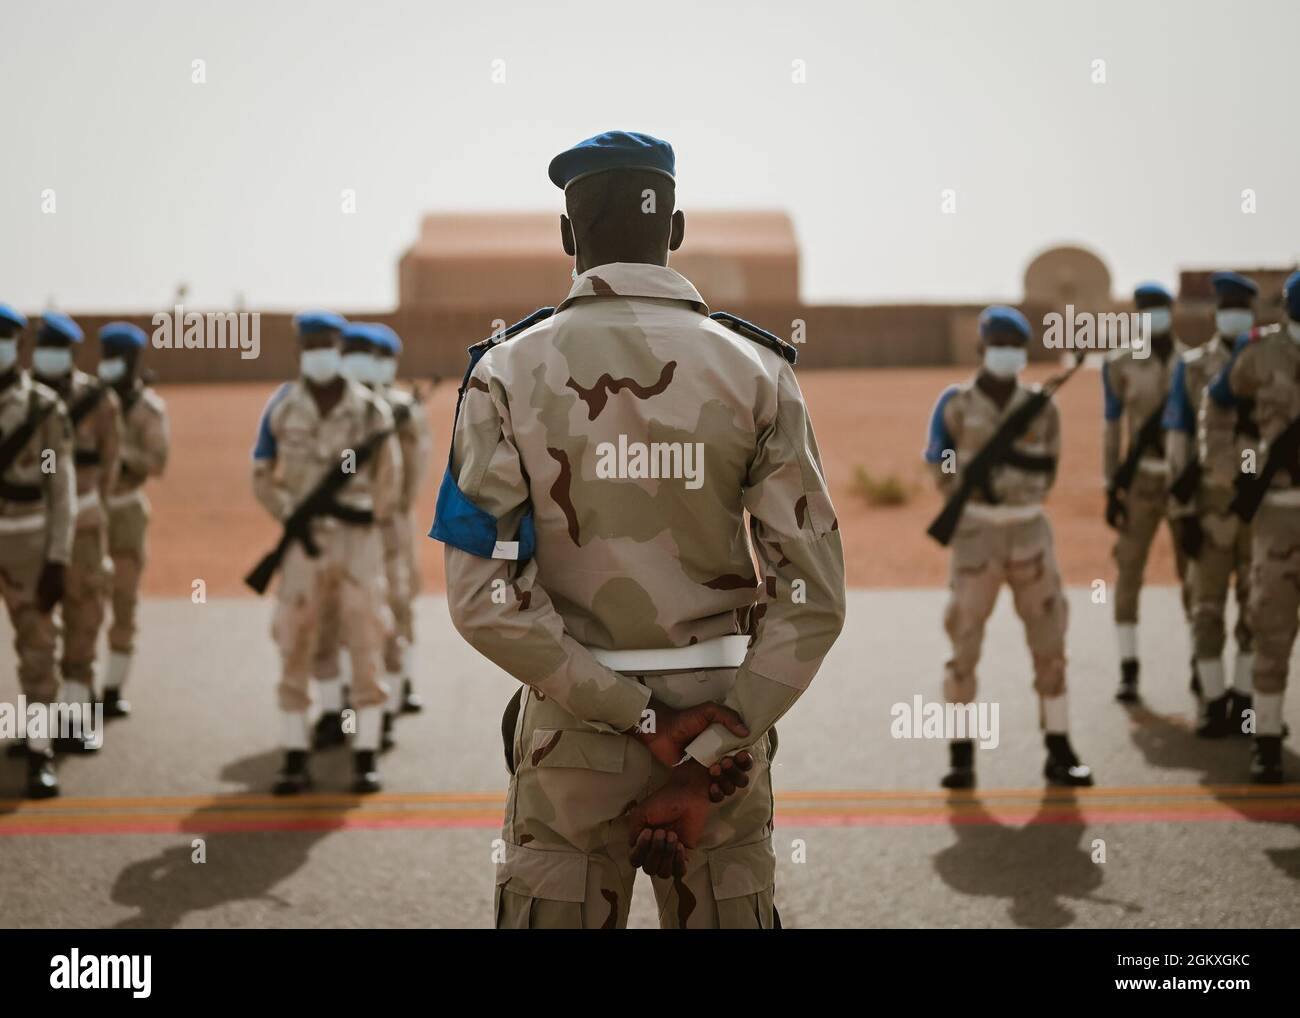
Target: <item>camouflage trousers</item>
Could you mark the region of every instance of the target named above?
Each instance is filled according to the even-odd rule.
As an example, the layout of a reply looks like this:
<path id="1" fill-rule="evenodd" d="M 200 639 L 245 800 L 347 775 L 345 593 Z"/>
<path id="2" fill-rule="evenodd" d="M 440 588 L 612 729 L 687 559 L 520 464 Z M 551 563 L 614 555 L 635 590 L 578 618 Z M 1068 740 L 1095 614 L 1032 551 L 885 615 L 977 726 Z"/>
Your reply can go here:
<path id="1" fill-rule="evenodd" d="M 498 928 L 625 928 L 636 874 L 629 860 L 627 810 L 668 781 L 669 769 L 653 759 L 646 748 L 626 735 L 596 732 L 529 688 L 515 724 L 513 743 L 514 772 L 511 780 L 496 877 L 495 924 Z M 755 759 L 750 785 L 714 807 L 700 844 L 689 850 L 685 877 L 652 880 L 662 928 L 772 928 L 775 860 L 772 844 L 773 804 L 767 739 L 751 749 Z M 723 698 L 735 675 L 735 668 L 637 677 L 664 702 L 677 708 Z"/>
<path id="2" fill-rule="evenodd" d="M 59 688 L 55 667 L 57 629 L 52 613 L 39 611 L 36 604 L 37 584 L 45 563 L 46 532 L 42 527 L 28 532 L 0 534 L 0 589 L 14 632 L 14 643 L 20 689 L 30 702 L 49 703 L 56 701 Z"/>
<path id="3" fill-rule="evenodd" d="M 70 559 L 65 575 L 65 588 L 60 610 L 63 634 L 62 678 L 93 684 L 96 651 L 112 581 L 112 567 L 107 555 L 107 532 L 102 517 L 96 515 L 93 522 L 80 524 L 75 531 Z"/>
<path id="4" fill-rule="evenodd" d="M 1286 687 L 1290 654 L 1296 638 L 1300 608 L 1300 508 L 1266 505 L 1261 506 L 1253 524 L 1253 557 L 1250 588 L 1250 608 L 1256 647 L 1253 668 L 1253 687 L 1258 694 L 1282 693 Z"/>
<path id="5" fill-rule="evenodd" d="M 142 491 L 133 498 L 108 508 L 108 550 L 112 565 L 112 585 L 111 590 L 112 616 L 108 634 L 108 643 L 110 650 L 128 654 L 133 653 L 140 582 L 146 558 L 146 537 L 149 519 L 149 507 Z"/>
<path id="6" fill-rule="evenodd" d="M 1138 620 L 1139 598 L 1150 550 L 1162 521 L 1168 525 L 1172 536 L 1172 525 L 1167 512 L 1167 480 L 1164 475 L 1138 470 L 1124 500 L 1128 518 L 1118 533 L 1112 553 L 1118 567 L 1115 595 L 1114 616 L 1116 624 L 1135 624 Z M 1173 543 L 1185 614 L 1190 618 L 1191 592 L 1188 576 L 1188 561 L 1175 539 Z"/>
<path id="7" fill-rule="evenodd" d="M 961 524 L 953 540 L 950 573 L 950 592 L 944 619 L 953 654 L 946 664 L 943 691 L 947 702 L 972 703 L 977 693 L 976 667 L 980 658 L 985 627 L 1004 583 L 1011 588 L 1016 612 L 1022 620 L 1033 664 L 1035 690 L 1043 697 L 1056 697 L 1066 691 L 1065 637 L 1069 610 L 1063 593 L 1061 576 L 1054 554 L 1052 530 L 1044 514 L 1026 521 L 996 524 L 972 521 Z"/>
<path id="8" fill-rule="evenodd" d="M 1225 615 L 1229 589 L 1235 576 L 1238 617 L 1234 635 L 1238 652 L 1244 654 L 1253 650 L 1253 636 L 1249 607 L 1251 601 L 1250 587 L 1252 527 L 1227 510 L 1233 495 L 1232 489 L 1205 487 L 1201 492 L 1198 508 L 1204 539 L 1199 555 L 1190 568 L 1190 577 L 1194 652 L 1197 660 L 1216 660 L 1222 657 L 1226 641 Z"/>
<path id="9" fill-rule="evenodd" d="M 375 527 L 336 524 L 314 531 L 322 553 L 312 560 L 297 541 L 292 543 L 283 560 L 272 631 L 281 653 L 282 669 L 278 695 L 281 710 L 304 713 L 310 706 L 309 676 L 319 652 L 318 639 L 324 625 L 336 632 L 351 656 L 351 705 L 358 710 L 384 704 L 388 693 L 378 674 L 384 634 L 383 609 L 382 548 Z M 329 605 L 337 605 L 337 614 L 329 616 Z"/>

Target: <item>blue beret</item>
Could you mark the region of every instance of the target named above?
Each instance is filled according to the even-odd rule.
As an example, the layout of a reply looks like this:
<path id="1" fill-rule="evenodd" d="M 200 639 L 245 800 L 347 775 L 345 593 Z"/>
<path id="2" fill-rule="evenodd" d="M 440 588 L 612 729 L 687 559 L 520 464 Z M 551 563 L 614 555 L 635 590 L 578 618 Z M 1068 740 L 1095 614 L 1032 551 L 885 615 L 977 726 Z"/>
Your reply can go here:
<path id="1" fill-rule="evenodd" d="M 675 178 L 675 155 L 670 144 L 647 134 L 636 132 L 609 131 L 584 140 L 553 158 L 548 171 L 550 181 L 562 189 L 578 178 L 606 170 L 635 168 L 657 171 L 671 178 Z"/>
<path id="2" fill-rule="evenodd" d="M 1300 270 L 1289 275 L 1284 284 L 1283 290 L 1285 302 L 1289 317 L 1295 320 L 1300 320 Z"/>
<path id="3" fill-rule="evenodd" d="M 1171 305 L 1175 302 L 1171 292 L 1161 284 L 1154 282 L 1146 282 L 1137 286 L 1134 291 L 1134 297 L 1135 305 L 1139 308 L 1158 307 Z"/>
<path id="4" fill-rule="evenodd" d="M 342 323 L 340 329 L 342 337 L 345 341 L 359 341 L 369 343 L 376 343 L 372 324 L 349 320 Z"/>
<path id="5" fill-rule="evenodd" d="M 294 325 L 298 332 L 305 335 L 332 330 L 342 332 L 348 323 L 343 317 L 332 312 L 315 310 L 300 313 L 294 317 Z"/>
<path id="6" fill-rule="evenodd" d="M 27 318 L 10 305 L 5 303 L 0 303 L 0 322 L 6 322 L 21 328 L 27 327 Z"/>
<path id="7" fill-rule="evenodd" d="M 1004 306 L 990 306 L 983 311 L 979 320 L 979 335 L 985 338 L 995 333 L 1013 333 L 1027 342 L 1031 337 L 1031 327 L 1025 316 L 1015 308 Z"/>
<path id="8" fill-rule="evenodd" d="M 386 324 L 380 323 L 370 323 L 371 341 L 378 347 L 395 356 L 399 356 L 402 351 L 402 343 L 396 332 Z"/>
<path id="9" fill-rule="evenodd" d="M 1220 297 L 1234 296 L 1252 298 L 1258 294 L 1258 285 L 1248 277 L 1232 271 L 1220 271 L 1212 273 L 1210 281 L 1215 293 Z"/>
<path id="10" fill-rule="evenodd" d="M 99 340 L 103 346 L 125 348 L 141 348 L 145 346 L 147 338 L 146 331 L 131 323 L 122 321 L 115 321 L 104 325 L 99 331 Z"/>
<path id="11" fill-rule="evenodd" d="M 42 314 L 42 334 L 48 334 L 63 338 L 75 344 L 83 341 L 84 334 L 81 328 L 70 316 L 57 312 L 47 312 Z"/>

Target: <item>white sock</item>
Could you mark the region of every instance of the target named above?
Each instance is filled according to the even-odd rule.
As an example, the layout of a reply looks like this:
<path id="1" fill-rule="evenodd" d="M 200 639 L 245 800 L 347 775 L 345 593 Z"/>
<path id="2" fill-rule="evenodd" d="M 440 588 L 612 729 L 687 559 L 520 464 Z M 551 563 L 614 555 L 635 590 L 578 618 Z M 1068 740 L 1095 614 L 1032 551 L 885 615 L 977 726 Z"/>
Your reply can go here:
<path id="1" fill-rule="evenodd" d="M 1041 709 L 1044 731 L 1049 734 L 1068 734 L 1069 723 L 1068 696 L 1065 692 L 1055 697 L 1041 697 Z"/>
<path id="2" fill-rule="evenodd" d="M 403 679 L 410 679 L 412 675 L 413 655 L 413 647 L 408 643 L 401 646 L 401 670 Z"/>
<path id="3" fill-rule="evenodd" d="M 379 750 L 382 725 L 382 717 L 383 711 L 380 706 L 358 709 L 357 714 L 357 729 L 353 739 L 353 747 L 354 751 Z"/>
<path id="4" fill-rule="evenodd" d="M 62 683 L 61 694 L 61 702 L 65 704 L 82 704 L 90 702 L 92 698 L 91 687 L 90 683 L 82 680 L 70 679 L 65 678 Z"/>
<path id="5" fill-rule="evenodd" d="M 343 692 L 344 684 L 341 675 L 333 678 L 317 680 L 318 704 L 321 711 L 327 713 L 340 713 L 343 707 Z"/>
<path id="6" fill-rule="evenodd" d="M 1116 627 L 1120 660 L 1126 661 L 1138 659 L 1137 636 L 1137 627 L 1135 623 L 1118 623 Z"/>
<path id="7" fill-rule="evenodd" d="M 305 712 L 289 711 L 281 710 L 281 733 L 282 747 L 288 751 L 298 750 L 303 751 L 308 750 L 307 725 L 307 718 Z"/>
<path id="8" fill-rule="evenodd" d="M 1224 665 L 1221 658 L 1214 659 L 1197 659 L 1196 667 L 1202 689 L 1202 695 L 1205 700 L 1213 700 L 1222 696 L 1226 690 Z"/>
<path id="9" fill-rule="evenodd" d="M 1284 693 L 1255 693 L 1253 706 L 1256 716 L 1256 735 L 1278 736 L 1282 735 L 1282 710 Z"/>
<path id="10" fill-rule="evenodd" d="M 105 680 L 105 688 L 124 689 L 128 678 L 132 657 L 130 652 L 110 651 Z"/>
<path id="11" fill-rule="evenodd" d="M 389 688 L 389 692 L 385 709 L 387 713 L 394 714 L 401 712 L 403 700 L 403 684 L 402 675 L 390 672 L 387 676 L 387 681 Z"/>
<path id="12" fill-rule="evenodd" d="M 1234 662 L 1233 688 L 1239 693 L 1250 695 L 1253 690 L 1253 674 L 1254 654 L 1239 651 Z"/>

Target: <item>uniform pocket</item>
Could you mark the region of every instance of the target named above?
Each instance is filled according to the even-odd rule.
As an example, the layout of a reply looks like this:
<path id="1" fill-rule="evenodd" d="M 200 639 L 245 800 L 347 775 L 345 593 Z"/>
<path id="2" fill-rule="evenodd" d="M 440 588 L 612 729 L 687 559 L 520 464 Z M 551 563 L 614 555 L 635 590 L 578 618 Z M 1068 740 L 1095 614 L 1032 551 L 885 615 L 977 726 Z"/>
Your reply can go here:
<path id="1" fill-rule="evenodd" d="M 775 855 L 769 837 L 760 841 L 718 849 L 709 853 L 708 862 L 711 883 L 715 899 L 720 900 L 757 895 L 770 891 L 774 887 L 775 869 Z"/>
<path id="2" fill-rule="evenodd" d="M 587 856 L 573 851 L 533 849 L 526 846 L 506 843 L 504 861 L 497 865 L 496 882 L 499 887 L 526 898 L 582 903 L 585 897 L 587 880 Z"/>
<path id="3" fill-rule="evenodd" d="M 610 773 L 621 773 L 624 768 L 627 737 L 619 734 L 566 729 L 538 728 L 532 732 L 530 748 L 525 762 L 535 767 L 568 767 Z"/>

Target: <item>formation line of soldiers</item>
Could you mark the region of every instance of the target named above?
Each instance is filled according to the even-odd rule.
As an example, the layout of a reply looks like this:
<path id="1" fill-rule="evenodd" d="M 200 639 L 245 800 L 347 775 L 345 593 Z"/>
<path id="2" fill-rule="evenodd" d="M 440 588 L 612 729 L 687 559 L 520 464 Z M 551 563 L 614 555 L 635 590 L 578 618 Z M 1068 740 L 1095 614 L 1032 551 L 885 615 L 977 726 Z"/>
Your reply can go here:
<path id="1" fill-rule="evenodd" d="M 142 378 L 140 358 L 147 339 L 143 330 L 127 322 L 112 322 L 100 329 L 98 378 L 75 368 L 75 352 L 85 340 L 82 329 L 69 316 L 47 311 L 36 330 L 30 371 L 20 366 L 21 340 L 29 321 L 12 307 L 0 303 L 0 591 L 13 627 L 20 688 L 28 705 L 76 704 L 84 713 L 77 732 L 30 736 L 14 743 L 9 751 L 27 758 L 26 794 L 41 799 L 59 794 L 54 752 L 90 753 L 100 748 L 103 736 L 87 724 L 92 704 L 100 703 L 106 717 L 124 717 L 131 709 L 123 696 L 135 651 L 138 590 L 145 559 L 150 506 L 143 489 L 147 479 L 161 475 L 168 457 L 168 425 L 164 402 Z M 97 689 L 96 657 L 100 631 L 110 602 L 112 615 L 108 633 L 109 655 L 101 689 Z"/>
<path id="2" fill-rule="evenodd" d="M 1151 544 L 1163 520 L 1173 535 L 1184 609 L 1190 630 L 1193 692 L 1197 702 L 1196 734 L 1203 738 L 1252 735 L 1251 781 L 1270 784 L 1282 782 L 1282 702 L 1300 608 L 1300 272 L 1289 277 L 1284 286 L 1285 323 L 1255 328 L 1256 283 L 1226 270 L 1211 277 L 1217 303 L 1214 335 L 1200 347 L 1188 348 L 1173 334 L 1173 294 L 1157 283 L 1142 284 L 1133 293 L 1137 308 L 1149 316 L 1150 347 L 1114 351 L 1103 364 L 1105 518 L 1117 532 L 1113 553 L 1118 569 L 1114 607 L 1120 662 L 1119 701 L 1132 704 L 1139 699 L 1138 603 Z M 985 626 L 1003 581 L 1010 586 L 1027 635 L 1048 755 L 1044 774 L 1053 784 L 1090 785 L 1092 772 L 1080 763 L 1068 740 L 1065 640 L 1068 613 L 1043 502 L 1056 474 L 1061 441 L 1059 412 L 1050 398 L 1027 416 L 1020 411 L 1043 390 L 1019 382 L 1031 336 L 1029 322 L 1014 308 L 992 307 L 980 317 L 982 366 L 973 379 L 942 392 L 931 416 L 925 454 L 943 494 L 951 498 L 960 486 L 968 499 L 952 540 L 949 604 L 944 617 L 953 652 L 945 667 L 944 692 L 948 702 L 972 702 Z M 944 787 L 969 788 L 975 784 L 973 741 L 953 740 Z M 1230 681 L 1224 662 L 1226 602 L 1234 583 L 1237 600 L 1236 650 Z"/>
<path id="3" fill-rule="evenodd" d="M 355 771 L 354 792 L 379 791 L 378 753 L 393 746 L 393 721 L 398 713 L 419 711 L 422 703 L 412 689 L 413 600 L 419 589 L 411 512 L 432 441 L 418 396 L 394 384 L 402 344 L 394 331 L 383 324 L 352 322 L 330 312 L 312 311 L 294 318 L 300 346 L 300 377 L 278 388 L 263 410 L 252 455 L 252 484 L 257 500 L 283 526 L 287 545 L 282 561 L 272 631 L 282 659 L 278 694 L 284 763 L 272 790 L 282 796 L 302 792 L 313 784 L 308 764 L 311 750 L 342 745 L 351 736 Z M 340 656 L 346 648 L 349 666 L 345 678 Z"/>

